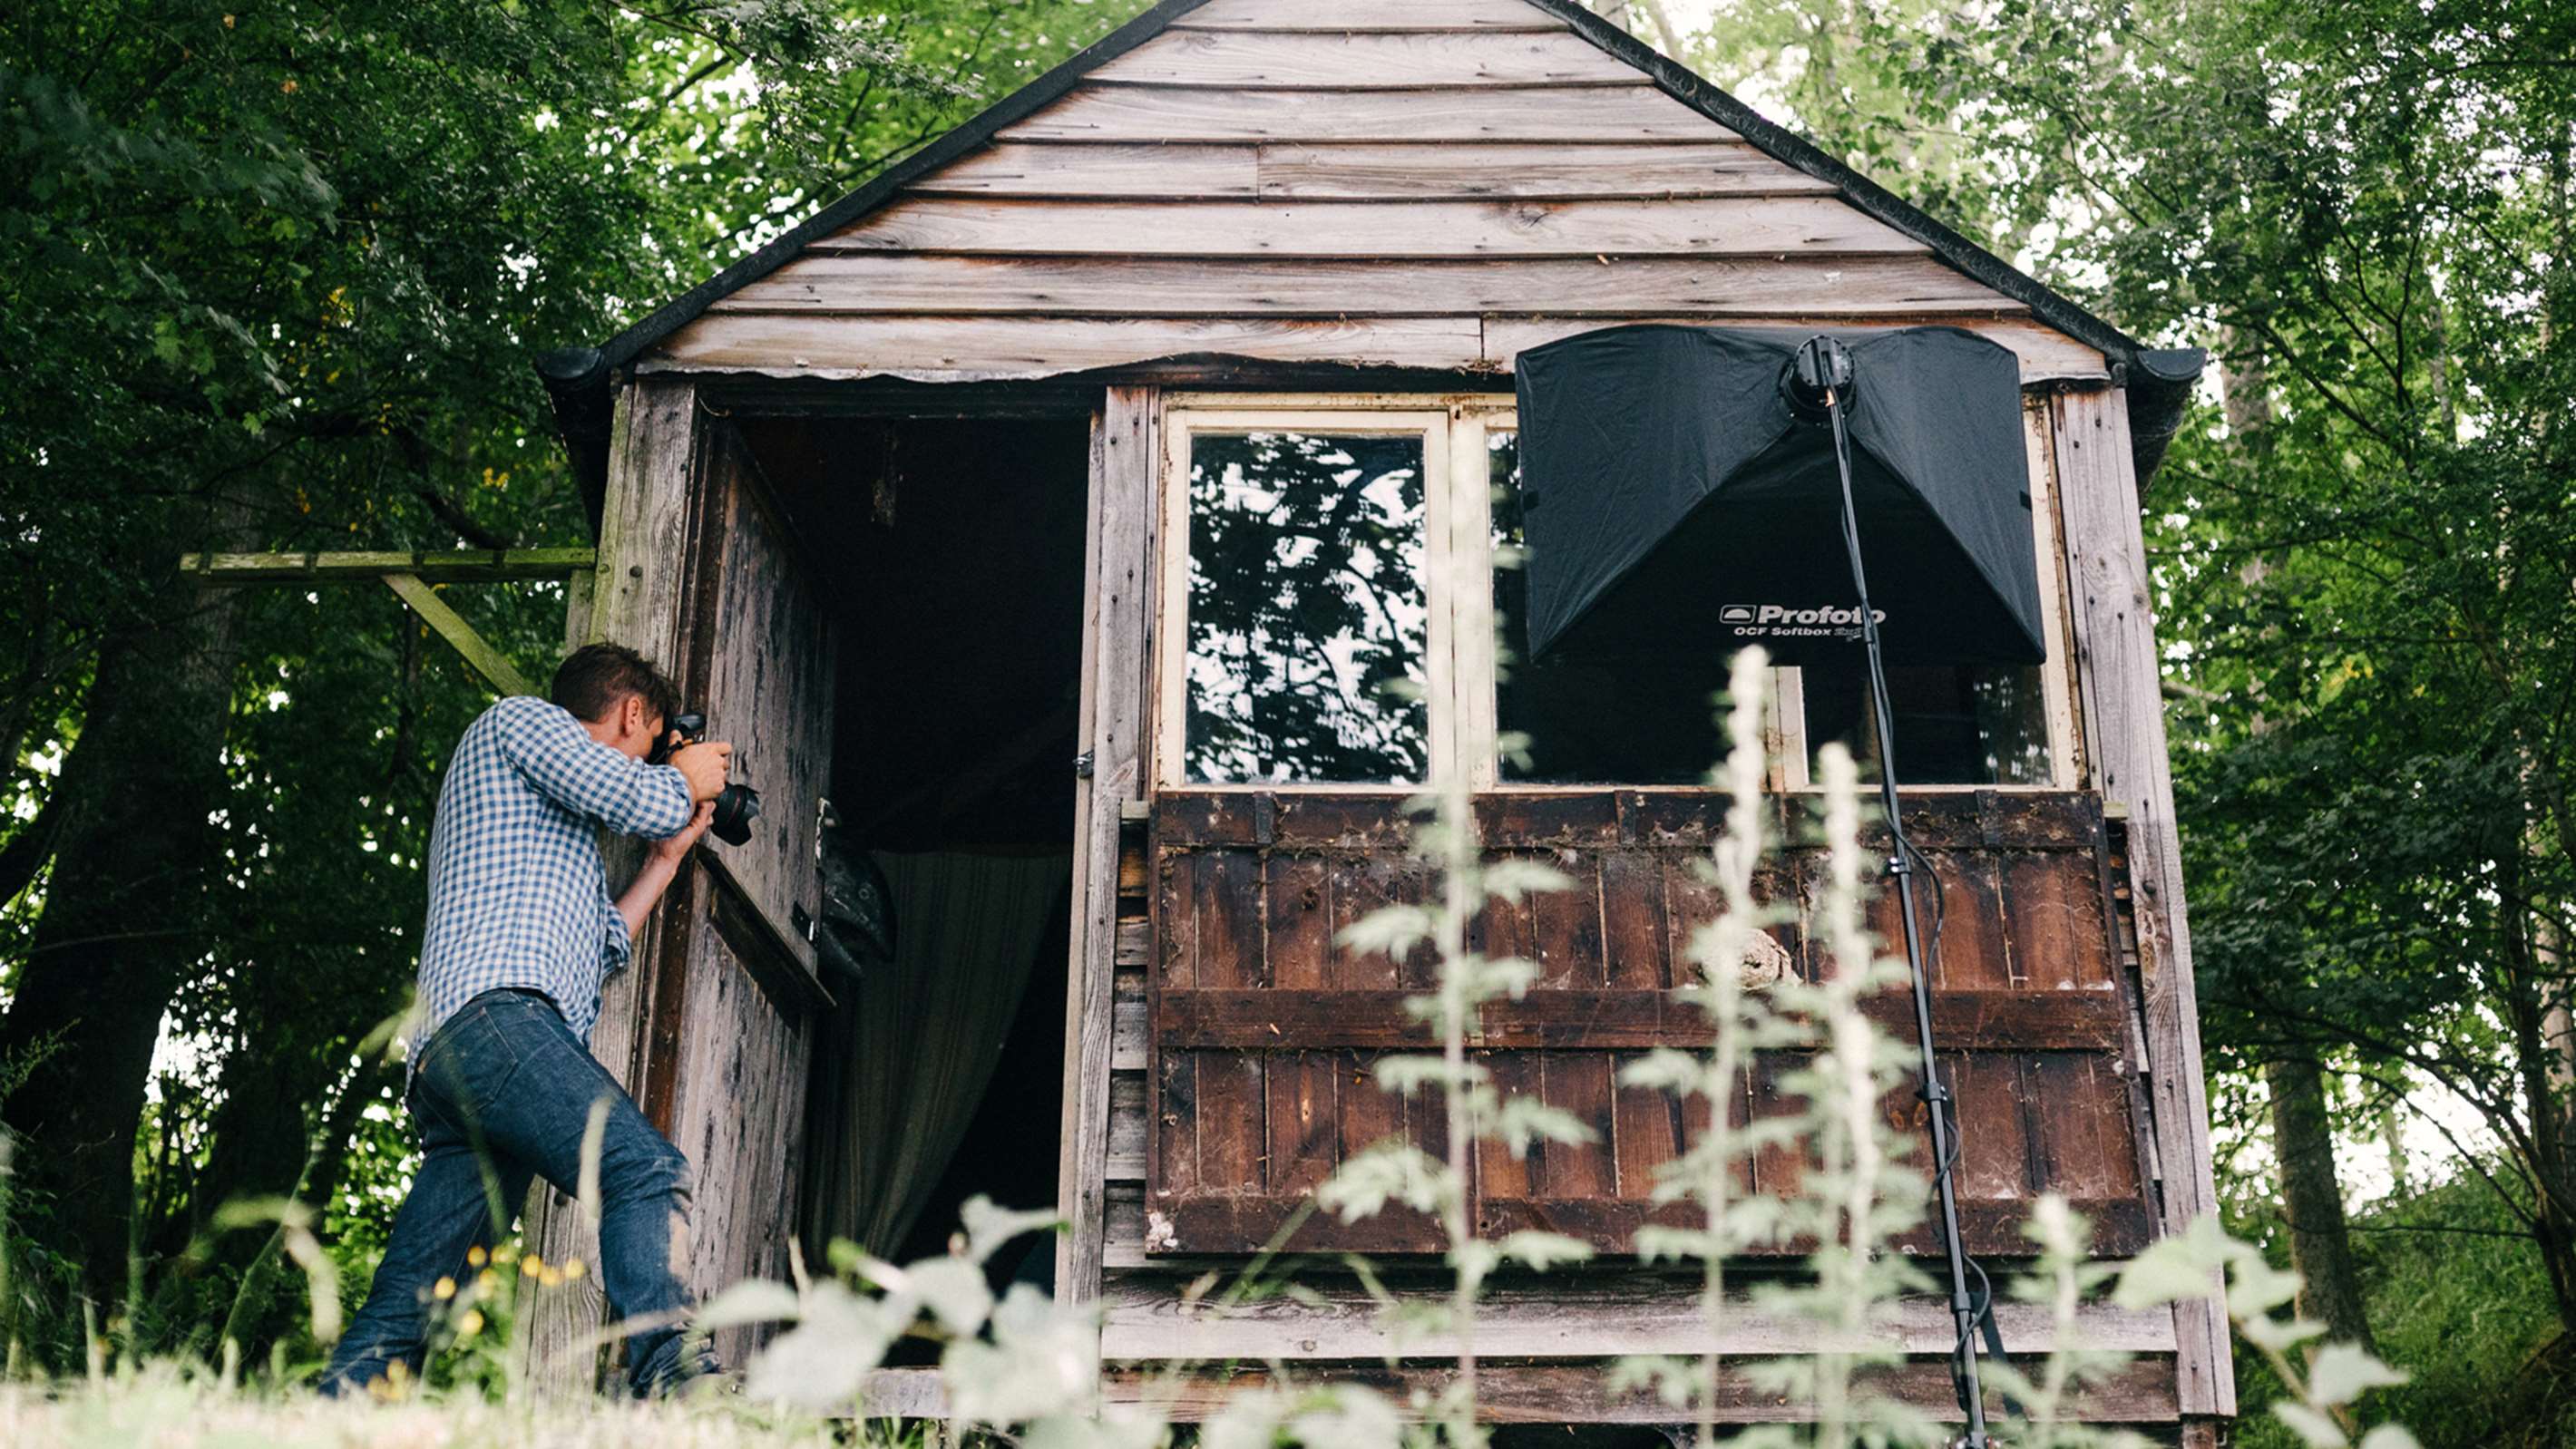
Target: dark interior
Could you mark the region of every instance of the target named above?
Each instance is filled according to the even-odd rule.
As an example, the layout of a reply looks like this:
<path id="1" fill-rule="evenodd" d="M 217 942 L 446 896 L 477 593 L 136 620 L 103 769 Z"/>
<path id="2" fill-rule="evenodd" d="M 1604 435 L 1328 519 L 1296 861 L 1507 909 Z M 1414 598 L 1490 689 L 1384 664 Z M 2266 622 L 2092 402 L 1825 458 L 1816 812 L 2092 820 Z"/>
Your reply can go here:
<path id="1" fill-rule="evenodd" d="M 1028 856 L 1069 851 L 1072 845 L 1088 457 L 1088 420 L 788 418 L 745 422 L 744 433 L 832 592 L 841 632 L 832 798 L 844 839 L 871 852 Z M 1069 870 L 1037 937 L 1037 956 L 990 1082 L 897 1259 L 939 1252 L 972 1195 L 1020 1208 L 1055 1202 L 1070 905 Z M 821 1033 L 827 1044 L 850 1023 L 825 1020 Z M 1001 1263 L 997 1277 L 1026 1266 L 1035 1278 L 1045 1266 Z M 817 1136 L 836 1104 L 817 1102 Z M 832 1053 L 818 1047 L 818 1093 Z"/>

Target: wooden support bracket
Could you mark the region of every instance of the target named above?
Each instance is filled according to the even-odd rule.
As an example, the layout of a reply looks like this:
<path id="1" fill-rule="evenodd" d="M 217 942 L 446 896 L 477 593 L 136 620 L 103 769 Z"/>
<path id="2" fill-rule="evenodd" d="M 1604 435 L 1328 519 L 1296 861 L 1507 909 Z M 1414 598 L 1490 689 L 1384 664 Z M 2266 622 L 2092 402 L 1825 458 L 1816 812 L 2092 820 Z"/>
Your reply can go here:
<path id="1" fill-rule="evenodd" d="M 435 594 L 433 583 L 567 580 L 577 606 L 587 608 L 586 578 L 596 564 L 596 550 L 585 548 L 421 552 L 193 553 L 181 555 L 180 569 L 210 587 L 289 582 L 344 583 L 381 579 L 504 697 L 538 692 L 506 657 L 477 634 L 467 622 Z"/>
<path id="2" fill-rule="evenodd" d="M 449 607 L 419 575 L 403 572 L 383 573 L 383 581 L 504 697 L 538 693 L 507 659 L 479 636 L 465 620 Z"/>

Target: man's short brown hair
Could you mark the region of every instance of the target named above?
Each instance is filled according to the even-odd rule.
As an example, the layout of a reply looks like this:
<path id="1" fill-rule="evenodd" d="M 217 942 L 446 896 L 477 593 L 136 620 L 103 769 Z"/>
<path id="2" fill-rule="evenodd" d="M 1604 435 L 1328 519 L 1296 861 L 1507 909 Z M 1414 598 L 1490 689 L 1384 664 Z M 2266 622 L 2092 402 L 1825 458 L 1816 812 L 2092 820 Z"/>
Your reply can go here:
<path id="1" fill-rule="evenodd" d="M 630 695 L 641 696 L 648 716 L 668 723 L 682 708 L 679 687 L 633 649 L 602 642 L 581 647 L 564 660 L 553 677 L 550 700 L 585 722 L 605 721 Z"/>

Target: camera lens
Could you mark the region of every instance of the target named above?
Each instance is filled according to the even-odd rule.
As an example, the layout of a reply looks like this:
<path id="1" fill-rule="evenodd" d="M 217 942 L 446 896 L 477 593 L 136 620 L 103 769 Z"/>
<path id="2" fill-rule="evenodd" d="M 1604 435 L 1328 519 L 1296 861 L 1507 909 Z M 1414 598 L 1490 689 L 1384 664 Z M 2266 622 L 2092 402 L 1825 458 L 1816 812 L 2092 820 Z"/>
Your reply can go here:
<path id="1" fill-rule="evenodd" d="M 727 786 L 717 798 L 709 829 L 719 840 L 740 847 L 749 840 L 753 823 L 761 814 L 761 799 L 757 790 L 747 785 L 735 784 Z"/>

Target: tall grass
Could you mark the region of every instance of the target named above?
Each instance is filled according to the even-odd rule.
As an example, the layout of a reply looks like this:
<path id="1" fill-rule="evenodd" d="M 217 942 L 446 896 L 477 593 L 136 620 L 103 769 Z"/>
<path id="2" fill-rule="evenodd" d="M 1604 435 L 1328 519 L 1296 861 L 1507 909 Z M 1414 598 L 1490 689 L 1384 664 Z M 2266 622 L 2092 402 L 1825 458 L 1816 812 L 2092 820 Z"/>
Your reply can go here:
<path id="1" fill-rule="evenodd" d="M 1629 1359 L 1603 1371 L 1613 1392 L 1650 1388 L 1715 1446 L 1721 1405 L 1737 1382 L 1812 1406 L 1812 1422 L 1755 1426 L 1726 1442 L 1803 1449 L 1941 1444 L 1950 1431 L 1881 1392 L 1872 1371 L 1902 1358 L 1889 1310 L 1921 1280 L 1888 1240 L 1921 1219 L 1925 1179 L 1907 1160 L 1919 1145 L 1889 1128 L 1883 1104 L 1907 1082 L 1912 1059 L 1871 1026 L 1862 1002 L 1903 979 L 1862 926 L 1867 880 L 1858 772 L 1845 751 L 1824 752 L 1826 877 L 1805 932 L 1823 946 L 1812 978 L 1750 979 L 1771 914 L 1753 890 L 1764 859 L 1761 658 L 1748 653 L 1735 670 L 1721 776 L 1732 808 L 1704 869 L 1722 897 L 1721 915 L 1689 944 L 1697 978 L 1683 988 L 1707 1019 L 1706 1049 L 1649 1053 L 1623 1081 L 1698 1098 L 1708 1109 L 1657 1192 L 1697 1206 L 1697 1226 L 1642 1233 L 1641 1256 L 1696 1265 L 1712 1345 L 1726 1330 L 1729 1261 L 1754 1246 L 1806 1245 L 1803 1275 L 1763 1275 L 1753 1299 L 1767 1313 L 1808 1325 L 1812 1351 L 1731 1365 L 1716 1356 Z M 985 1266 L 1008 1242 L 1056 1223 L 976 1200 L 947 1253 L 897 1266 L 840 1243 L 820 1272 L 734 1286 L 701 1308 L 698 1331 L 763 1321 L 784 1327 L 747 1368 L 740 1395 L 647 1407 L 512 1392 L 503 1342 L 534 1295 L 565 1289 L 565 1272 L 505 1245 L 437 1295 L 438 1344 L 463 1363 L 436 1385 L 389 1385 L 386 1404 L 328 1404 L 307 1396 L 288 1360 L 246 1379 L 229 1335 L 216 1359 L 108 1354 L 95 1334 L 86 1377 L 0 1383 L 0 1443 L 407 1445 L 729 1446 L 923 1442 L 921 1428 L 847 1428 L 865 1408 L 869 1376 L 899 1339 L 935 1340 L 947 1407 L 960 1427 L 1043 1449 L 1151 1449 L 1175 1441 L 1175 1428 L 1147 1407 L 1102 1405 L 1097 1307 L 1060 1305 L 1023 1284 L 996 1298 Z M 1499 1272 L 1545 1273 L 1587 1257 L 1585 1244 L 1544 1232 L 1480 1238 L 1466 1209 L 1472 1153 L 1590 1139 L 1570 1114 L 1503 1093 L 1467 1049 L 1484 1006 L 1528 989 L 1537 967 L 1470 950 L 1470 923 L 1489 904 L 1565 886 L 1552 869 L 1486 858 L 1464 780 L 1450 777 L 1423 793 L 1414 851 L 1439 881 L 1427 904 L 1387 907 L 1349 930 L 1345 947 L 1403 958 L 1427 942 L 1439 959 L 1435 986 L 1411 1004 L 1441 1048 L 1381 1062 L 1379 1086 L 1401 1094 L 1437 1093 L 1448 1129 L 1444 1155 L 1389 1141 L 1352 1157 L 1316 1194 L 1320 1207 L 1352 1220 L 1401 1202 L 1442 1225 L 1449 1288 L 1427 1321 L 1414 1304 L 1404 1330 L 1438 1329 L 1454 1344 L 1455 1372 L 1430 1400 L 1397 1405 L 1360 1386 L 1323 1381 L 1239 1394 L 1198 1437 L 1218 1447 L 1308 1444 L 1343 1449 L 1482 1445 L 1476 1324 L 1480 1295 Z M 2314 1348 L 2315 1328 L 2279 1317 L 2297 1282 L 2208 1223 L 2151 1247 L 2118 1279 L 2114 1301 L 2143 1309 L 2201 1293 L 2223 1268 L 2232 1318 L 2272 1371 L 2271 1423 L 2306 1449 L 2411 1449 L 2405 1430 L 2365 1424 L 2365 1394 L 2397 1392 L 2404 1378 L 2351 1347 Z M 2112 1272 L 2084 1259 L 2085 1226 L 2050 1198 L 2033 1214 L 2037 1268 L 2017 1291 L 2048 1309 L 2057 1343 L 2038 1375 L 1994 1374 L 2030 1407 L 2006 1432 L 2017 1449 L 2134 1442 L 2069 1420 L 2084 1389 L 2122 1363 L 2075 1341 L 2080 1309 Z M 336 1305 L 329 1260 L 292 1204 L 253 1209 L 306 1282 L 313 1341 L 330 1339 Z M 1796 1145 L 1809 1153 L 1799 1190 L 1783 1197 L 1738 1192 L 1735 1174 L 1755 1151 Z M 1728 1112 L 1758 1056 L 1796 1063 L 1778 1076 L 1792 1111 L 1736 1125 Z M 1266 1254 L 1233 1287 L 1192 1289 L 1204 1312 L 1298 1287 L 1273 1281 Z"/>

